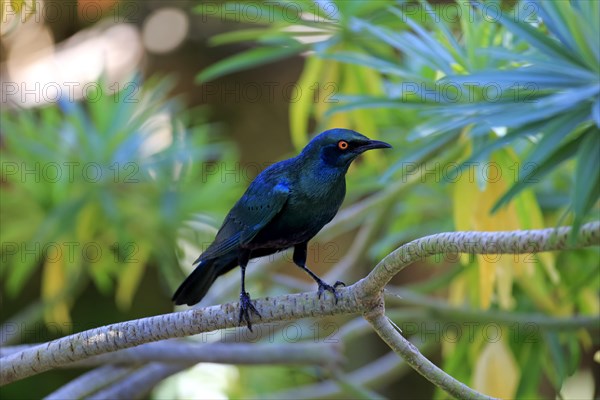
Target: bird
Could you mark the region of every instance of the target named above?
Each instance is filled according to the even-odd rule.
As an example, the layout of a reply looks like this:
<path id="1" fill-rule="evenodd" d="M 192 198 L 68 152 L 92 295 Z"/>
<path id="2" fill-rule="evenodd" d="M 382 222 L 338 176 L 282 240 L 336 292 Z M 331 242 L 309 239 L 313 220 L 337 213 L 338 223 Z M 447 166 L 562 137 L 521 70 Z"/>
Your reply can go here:
<path id="1" fill-rule="evenodd" d="M 250 259 L 269 255 L 293 247 L 293 262 L 311 276 L 318 285 L 318 299 L 326 291 L 332 292 L 337 303 L 338 295 L 335 289 L 346 284 L 338 280 L 333 286 L 326 283 L 306 266 L 308 242 L 336 215 L 345 197 L 346 187 L 345 176 L 352 161 L 365 151 L 393 147 L 385 142 L 371 139 L 353 130 L 336 128 L 317 134 L 297 156 L 273 164 L 263 170 L 250 184 L 245 192 L 228 213 L 213 242 L 193 263 L 196 267 L 177 289 L 172 298 L 176 305 L 194 305 L 202 299 L 216 279 L 239 265 L 241 269 L 241 284 L 238 325 L 245 321 L 248 328 L 252 332 L 250 313 L 262 318 L 245 289 L 245 276 L 247 265 Z"/>

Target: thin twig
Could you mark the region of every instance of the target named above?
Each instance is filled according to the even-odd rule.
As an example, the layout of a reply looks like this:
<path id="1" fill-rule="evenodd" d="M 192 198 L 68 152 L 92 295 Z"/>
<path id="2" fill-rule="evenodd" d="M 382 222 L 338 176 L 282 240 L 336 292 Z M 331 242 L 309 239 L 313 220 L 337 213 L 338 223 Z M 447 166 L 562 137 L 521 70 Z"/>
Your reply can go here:
<path id="1" fill-rule="evenodd" d="M 201 344 L 175 342 L 171 341 L 165 342 L 161 341 L 157 343 L 149 343 L 133 348 L 120 350 L 116 352 L 98 355 L 82 361 L 77 364 L 88 365 L 88 361 L 95 364 L 127 362 L 132 363 L 143 363 L 151 361 L 158 361 L 174 363 L 196 363 L 201 362 L 222 363 L 243 365 L 252 364 L 256 365 L 265 364 L 296 364 L 319 365 L 324 366 L 338 364 L 342 361 L 341 348 L 333 343 L 269 343 L 265 344 L 257 343 L 223 343 Z"/>
<path id="2" fill-rule="evenodd" d="M 353 371 L 346 374 L 347 379 L 361 386 L 369 388 L 381 388 L 410 371 L 409 366 L 393 352 L 390 352 L 385 355 Z M 328 380 L 326 381 L 307 385 L 283 391 L 261 395 L 262 398 L 269 399 L 310 399 L 314 398 L 319 399 L 338 397 L 341 392 L 339 385 L 334 381 Z M 422 345 L 420 350 L 425 354 L 429 354 L 436 346 L 431 342 Z M 416 345 L 420 345 L 417 337 L 413 341 Z"/>
<path id="3" fill-rule="evenodd" d="M 382 400 L 386 398 L 377 393 L 371 390 L 366 388 L 352 380 L 347 375 L 340 372 L 334 372 L 334 380 L 347 394 L 351 395 L 353 399 L 374 400 Z"/>
<path id="4" fill-rule="evenodd" d="M 47 396 L 44 400 L 54 400 L 75 399 L 84 398 L 101 389 L 121 379 L 136 370 L 138 367 L 115 365 L 106 365 L 88 372 L 76 378 Z"/>
<path id="5" fill-rule="evenodd" d="M 382 313 L 373 313 L 366 316 L 367 319 L 381 338 L 414 369 L 431 382 L 451 395 L 458 399 L 477 399 L 488 400 L 493 398 L 476 391 L 445 373 L 420 353 L 416 347 L 401 335 L 399 331 L 391 324 L 389 319 Z"/>
<path id="6" fill-rule="evenodd" d="M 285 343 L 196 343 L 188 341 L 170 340 L 143 344 L 139 346 L 98 355 L 65 365 L 70 369 L 108 364 L 141 364 L 154 361 L 170 363 L 195 363 L 204 362 L 245 365 L 250 364 L 300 364 L 330 366 L 342 362 L 341 346 L 336 343 L 315 343 L 309 342 Z M 2 348 L 2 352 L 6 355 L 32 348 L 36 345 L 21 345 Z"/>
<path id="7" fill-rule="evenodd" d="M 484 310 L 453 306 L 444 301 L 421 295 L 407 289 L 387 287 L 385 293 L 391 295 L 387 298 L 386 303 L 416 306 L 426 308 L 428 313 L 432 318 L 445 320 L 460 321 L 473 321 L 511 325 L 516 323 L 523 324 L 532 324 L 544 329 L 561 331 L 570 330 L 576 330 L 584 328 L 593 329 L 600 327 L 600 315 L 577 315 L 566 317 L 560 317 L 550 316 L 538 313 L 528 313 L 510 312 L 498 310 Z"/>
<path id="8" fill-rule="evenodd" d="M 600 243 L 600 221 L 583 225 L 576 244 L 568 244 L 567 239 L 571 229 L 567 228 L 502 232 L 458 232 L 438 234 L 416 240 L 396 250 L 382 260 L 368 276 L 350 287 L 339 289 L 339 300 L 336 305 L 331 295 L 319 300 L 316 292 L 281 296 L 256 300 L 255 305 L 264 318 L 254 323 L 294 320 L 307 317 L 321 317 L 326 315 L 363 313 L 372 318 L 383 310 L 382 290 L 392 277 L 409 264 L 430 255 L 447 253 L 498 254 L 502 253 L 513 254 L 583 247 Z M 4 357 L 0 369 L 0 382 L 4 384 L 96 355 L 155 341 L 237 326 L 238 303 L 230 303 L 221 305 L 129 321 L 98 328 L 72 335 Z M 454 380 L 449 375 L 445 379 Z"/>
<path id="9" fill-rule="evenodd" d="M 141 398 L 148 393 L 159 383 L 164 379 L 187 367 L 185 365 L 175 364 L 150 363 L 145 366 L 131 373 L 124 379 L 115 383 L 108 387 L 95 393 L 87 398 L 90 400 L 104 400 L 108 399 L 115 400 L 123 399 L 125 400 Z"/>

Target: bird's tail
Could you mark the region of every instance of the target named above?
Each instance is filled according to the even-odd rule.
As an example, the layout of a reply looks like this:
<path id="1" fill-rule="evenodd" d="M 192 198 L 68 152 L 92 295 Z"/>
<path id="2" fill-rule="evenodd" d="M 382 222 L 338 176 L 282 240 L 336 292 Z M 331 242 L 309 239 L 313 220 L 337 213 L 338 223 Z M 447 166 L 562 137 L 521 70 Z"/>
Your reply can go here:
<path id="1" fill-rule="evenodd" d="M 172 298 L 176 305 L 186 304 L 191 306 L 199 302 L 205 295 L 215 280 L 222 273 L 216 264 L 216 259 L 200 261 L 198 265 L 179 287 L 174 294 Z"/>

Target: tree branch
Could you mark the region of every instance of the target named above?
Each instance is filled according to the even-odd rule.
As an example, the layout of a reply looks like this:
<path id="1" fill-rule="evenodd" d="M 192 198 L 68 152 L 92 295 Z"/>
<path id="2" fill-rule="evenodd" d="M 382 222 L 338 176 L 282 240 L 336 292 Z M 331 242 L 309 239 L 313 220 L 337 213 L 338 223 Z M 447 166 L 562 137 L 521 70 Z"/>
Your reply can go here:
<path id="1" fill-rule="evenodd" d="M 125 378 L 91 395 L 86 399 L 93 400 L 102 400 L 109 399 L 113 400 L 128 399 L 137 399 L 141 398 L 148 393 L 159 383 L 164 379 L 183 369 L 181 364 L 164 364 L 156 362 L 152 362 L 134 371 Z"/>
<path id="2" fill-rule="evenodd" d="M 407 363 L 392 352 L 388 352 L 387 354 L 351 372 L 346 373 L 347 378 L 356 384 L 370 388 L 380 388 L 391 382 L 409 371 Z M 339 398 L 342 391 L 338 384 L 334 381 L 330 380 L 306 385 L 278 392 L 262 395 L 261 397 L 268 400 L 291 399 L 304 399 L 315 398 L 319 399 L 332 398 Z M 423 345 L 422 350 L 425 354 L 431 351 L 434 346 L 430 343 Z"/>
<path id="3" fill-rule="evenodd" d="M 97 355 L 65 365 L 65 367 L 76 368 L 95 366 L 107 364 L 143 364 L 148 362 L 157 361 L 168 363 L 181 363 L 192 364 L 203 362 L 245 365 L 276 364 L 300 364 L 329 366 L 338 364 L 342 361 L 341 346 L 337 343 L 226 343 L 197 343 L 190 341 L 170 340 L 143 344 L 135 347 Z M 7 355 L 35 347 L 37 345 L 9 346 L 0 350 L 0 354 Z"/>
<path id="4" fill-rule="evenodd" d="M 144 343 L 179 337 L 190 336 L 200 333 L 238 326 L 238 303 L 230 303 L 221 305 L 167 314 L 123 322 L 89 330 L 52 341 L 2 358 L 0 370 L 0 381 L 3 385 L 42 372 L 93 356 L 139 345 Z M 349 288 L 340 288 L 337 305 L 331 295 L 320 299 L 316 292 L 296 294 L 256 300 L 255 305 L 263 317 L 259 323 L 294 320 L 309 317 L 319 317 L 329 315 L 359 313 L 364 308 Z"/>
<path id="5" fill-rule="evenodd" d="M 348 377 L 348 376 L 339 372 L 334 372 L 334 377 L 335 381 L 347 394 L 351 395 L 353 399 L 370 400 L 384 400 L 385 398 L 378 393 L 364 387 Z"/>
<path id="6" fill-rule="evenodd" d="M 572 245 L 567 241 L 571 228 L 500 232 L 458 232 L 438 234 L 419 239 L 402 246 L 383 259 L 368 276 L 350 287 L 339 289 L 339 300 L 337 305 L 329 294 L 320 300 L 316 292 L 296 294 L 256 300 L 255 306 L 263 316 L 262 320 L 254 322 L 258 327 L 260 323 L 293 320 L 309 317 L 322 317 L 327 315 L 363 313 L 394 350 L 407 357 L 410 364 L 435 384 L 455 395 L 465 394 L 482 396 L 456 381 L 428 361 L 395 330 L 383 315 L 383 287 L 402 269 L 413 262 L 435 254 L 457 253 L 482 254 L 512 254 L 576 248 L 600 243 L 600 221 L 584 225 L 581 229 L 576 243 Z M 221 305 L 162 315 L 114 324 L 78 333 L 3 357 L 0 369 L 0 381 L 3 385 L 32 375 L 100 354 L 137 346 L 143 343 L 190 335 L 237 326 L 238 303 L 229 303 Z"/>
<path id="7" fill-rule="evenodd" d="M 75 399 L 86 398 L 91 394 L 125 377 L 129 374 L 135 371 L 137 367 L 114 365 L 106 365 L 88 372 L 76 378 L 47 396 L 44 400 L 54 400 Z"/>
<path id="8" fill-rule="evenodd" d="M 600 244 L 600 220 L 582 226 L 576 242 L 572 244 L 567 240 L 571 231 L 570 227 L 551 228 L 538 230 L 525 230 L 493 232 L 476 232 L 468 231 L 441 233 L 421 238 L 404 245 L 391 253 L 378 263 L 370 274 L 356 284 L 358 292 L 370 294 L 380 290 L 397 274 L 407 266 L 414 262 L 433 255 L 442 254 L 450 254 L 455 255 L 459 253 L 474 254 L 524 254 L 555 250 L 573 249 Z"/>
<path id="9" fill-rule="evenodd" d="M 482 394 L 470 388 L 466 385 L 455 379 L 440 369 L 420 353 L 416 347 L 402 336 L 396 328 L 391 324 L 389 319 L 382 313 L 373 313 L 366 316 L 367 319 L 381 338 L 414 369 L 431 382 L 453 396 L 458 399 L 483 399 L 488 400 L 493 398 Z"/>

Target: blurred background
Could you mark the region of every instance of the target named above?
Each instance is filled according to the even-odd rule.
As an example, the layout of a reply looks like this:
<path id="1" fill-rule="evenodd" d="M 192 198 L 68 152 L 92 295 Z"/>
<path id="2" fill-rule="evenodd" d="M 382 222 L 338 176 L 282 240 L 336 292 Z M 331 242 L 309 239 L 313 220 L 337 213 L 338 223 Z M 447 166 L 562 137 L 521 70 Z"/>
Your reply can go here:
<path id="1" fill-rule="evenodd" d="M 309 266 L 328 281 L 342 280 L 349 284 L 367 275 L 377 261 L 402 244 L 425 235 L 452 230 L 513 230 L 582 224 L 599 218 L 600 160 L 600 30 L 598 2 L 487 1 L 478 7 L 463 2 L 329 1 L 233 2 L 100 0 L 53 1 L 1 1 L 1 192 L 0 341 L 3 346 L 42 342 L 97 326 L 174 311 L 170 296 L 191 269 L 191 262 L 212 240 L 222 219 L 252 179 L 269 164 L 296 154 L 316 132 L 335 127 L 349 128 L 395 145 L 393 152 L 367 154 L 348 171 L 348 194 L 341 212 L 309 247 Z M 592 398 L 598 395 L 600 286 L 598 248 L 523 256 L 433 257 L 408 268 L 389 285 L 388 314 L 422 351 L 449 374 L 484 393 L 505 398 Z M 191 339 L 203 342 L 308 342 L 331 345 L 341 358 L 331 365 L 299 366 L 242 366 L 201 364 L 168 378 L 139 395 L 148 398 L 350 398 L 382 396 L 392 398 L 445 398 L 444 394 L 411 370 L 357 319 L 349 316 L 282 324 L 258 331 L 230 330 Z M 253 298 L 316 289 L 285 253 L 251 263 L 249 289 Z M 54 370 L 1 388 L 2 398 L 42 398 L 90 369 Z M 200 307 L 238 299 L 238 269 L 219 279 Z"/>

